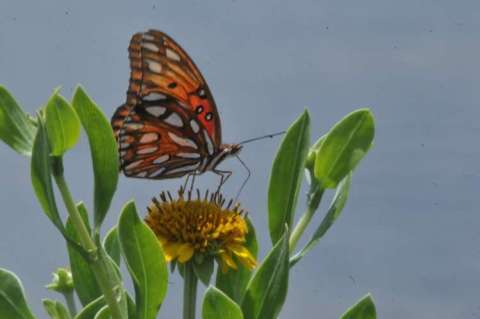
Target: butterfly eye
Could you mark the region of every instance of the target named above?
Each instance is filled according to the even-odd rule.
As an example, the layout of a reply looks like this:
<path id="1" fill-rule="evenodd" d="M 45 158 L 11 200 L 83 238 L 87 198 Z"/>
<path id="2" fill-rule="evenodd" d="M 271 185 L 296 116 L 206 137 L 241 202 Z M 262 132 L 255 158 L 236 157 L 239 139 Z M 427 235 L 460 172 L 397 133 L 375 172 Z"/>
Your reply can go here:
<path id="1" fill-rule="evenodd" d="M 195 110 L 197 114 L 201 114 L 204 110 L 203 106 L 202 105 L 198 105 Z"/>
<path id="2" fill-rule="evenodd" d="M 207 121 L 211 121 L 213 117 L 213 114 L 210 112 L 208 112 L 205 116 L 205 118 Z"/>
<path id="3" fill-rule="evenodd" d="M 172 82 L 168 84 L 168 86 L 170 89 L 174 89 L 177 85 L 177 83 L 176 82 Z"/>

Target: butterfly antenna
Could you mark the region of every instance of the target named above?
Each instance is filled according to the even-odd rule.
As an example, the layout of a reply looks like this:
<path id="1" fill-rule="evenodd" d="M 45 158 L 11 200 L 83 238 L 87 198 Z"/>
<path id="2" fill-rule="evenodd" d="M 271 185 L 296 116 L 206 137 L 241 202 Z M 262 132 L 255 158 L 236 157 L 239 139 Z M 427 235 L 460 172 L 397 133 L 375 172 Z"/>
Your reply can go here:
<path id="1" fill-rule="evenodd" d="M 286 131 L 280 131 L 282 132 L 272 133 L 274 134 L 269 134 L 262 136 L 249 139 L 243 141 L 239 143 L 237 143 L 241 145 L 246 144 L 255 141 L 268 138 L 272 138 L 277 136 L 282 135 L 286 133 Z"/>
<path id="2" fill-rule="evenodd" d="M 235 154 L 235 156 L 239 161 L 244 168 L 245 168 L 247 172 L 247 176 L 243 182 L 235 198 L 235 202 L 237 202 L 240 195 L 242 191 L 246 185 L 251 175 L 251 171 L 248 167 L 238 155 L 239 154 Z"/>

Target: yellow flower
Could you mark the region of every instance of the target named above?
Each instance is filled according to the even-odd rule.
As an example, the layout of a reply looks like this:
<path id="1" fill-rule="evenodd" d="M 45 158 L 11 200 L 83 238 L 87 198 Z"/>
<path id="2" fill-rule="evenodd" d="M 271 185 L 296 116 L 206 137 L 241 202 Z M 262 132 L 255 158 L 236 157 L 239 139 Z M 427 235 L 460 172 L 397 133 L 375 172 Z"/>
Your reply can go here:
<path id="1" fill-rule="evenodd" d="M 226 272 L 229 268 L 237 269 L 236 259 L 250 270 L 256 266 L 256 260 L 245 246 L 248 229 L 247 223 L 244 217 L 244 212 L 238 203 L 232 207 L 232 199 L 225 206 L 225 200 L 221 194 L 217 193 L 209 195 L 208 190 L 202 198 L 198 189 L 196 199 L 192 199 L 190 192 L 186 199 L 184 194 L 180 189 L 178 198 L 174 199 L 169 192 L 162 192 L 158 198 L 154 198 L 148 208 L 148 212 L 145 221 L 155 233 L 161 244 L 168 262 L 175 260 L 181 263 L 191 260 L 194 255 L 215 256 L 222 271 Z"/>

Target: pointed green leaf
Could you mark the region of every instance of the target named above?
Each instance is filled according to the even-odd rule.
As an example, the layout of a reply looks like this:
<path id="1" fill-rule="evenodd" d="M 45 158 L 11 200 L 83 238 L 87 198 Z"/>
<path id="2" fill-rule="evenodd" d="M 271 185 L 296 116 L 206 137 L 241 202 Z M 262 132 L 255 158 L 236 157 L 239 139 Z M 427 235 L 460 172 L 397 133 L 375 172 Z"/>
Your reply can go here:
<path id="1" fill-rule="evenodd" d="M 32 150 L 36 129 L 35 125 L 30 119 L 30 117 L 23 111 L 14 98 L 5 87 L 0 85 L 0 138 L 14 150 L 22 155 L 30 156 Z"/>
<path id="2" fill-rule="evenodd" d="M 76 292 L 81 302 L 84 306 L 95 300 L 102 295 L 101 291 L 94 274 L 89 263 L 82 254 L 81 254 L 69 243 L 67 243 L 67 249 L 69 257 L 71 270 Z M 85 224 L 90 232 L 87 209 L 83 203 L 77 204 L 77 208 Z M 68 217 L 66 224 L 66 230 L 68 235 L 77 242 L 79 241 L 79 237 L 76 232 L 74 227 L 69 218 Z"/>
<path id="3" fill-rule="evenodd" d="M 305 163 L 305 174 L 308 184 L 312 185 L 312 183 L 316 183 L 316 181 L 314 173 L 315 162 L 318 152 L 318 151 L 322 144 L 324 140 L 326 135 L 323 135 L 317 140 L 315 144 L 310 147 L 307 156 Z"/>
<path id="4" fill-rule="evenodd" d="M 375 307 L 374 302 L 370 294 L 368 294 L 365 296 L 353 306 L 346 311 L 341 317 L 341 319 L 376 319 L 376 311 Z"/>
<path id="5" fill-rule="evenodd" d="M 290 266 L 294 265 L 310 251 L 326 233 L 340 215 L 343 209 L 348 198 L 349 191 L 351 182 L 351 173 L 342 180 L 338 186 L 327 213 L 309 241 L 302 250 L 290 259 Z"/>
<path id="6" fill-rule="evenodd" d="M 39 125 L 33 147 L 31 161 L 31 178 L 33 187 L 38 200 L 39 201 L 44 212 L 47 216 L 62 233 L 64 233 L 64 227 L 57 208 L 52 183 L 52 172 L 50 150 L 47 136 L 43 121 L 39 118 Z"/>
<path id="7" fill-rule="evenodd" d="M 103 295 L 102 295 L 85 306 L 75 317 L 75 319 L 94 319 L 95 315 L 105 306 L 105 300 Z"/>
<path id="8" fill-rule="evenodd" d="M 19 319 L 35 319 L 35 317 L 32 313 L 27 304 L 21 282 L 15 274 L 7 270 L 0 268 L 0 319 L 10 319 L 14 318 Z"/>
<path id="9" fill-rule="evenodd" d="M 103 113 L 95 103 L 90 99 L 82 88 L 78 87 L 75 92 L 72 103 L 87 134 L 90 146 L 94 172 L 94 218 L 95 230 L 98 230 L 107 213 L 117 186 L 119 171 L 119 162 L 116 142 L 109 122 Z"/>
<path id="10" fill-rule="evenodd" d="M 349 114 L 336 124 L 330 131 L 325 138 L 317 152 L 317 157 L 315 161 L 315 177 L 320 180 L 323 187 L 328 188 L 335 188 L 340 181 L 349 173 L 353 170 L 368 151 L 372 144 L 375 130 L 373 114 L 367 109 L 359 109 Z"/>
<path id="11" fill-rule="evenodd" d="M 281 238 L 272 249 L 249 281 L 242 303 L 242 308 L 245 319 L 273 319 L 277 318 L 280 311 L 286 298 L 288 288 L 289 266 L 289 242 L 288 244 L 289 233 L 287 229 Z"/>
<path id="12" fill-rule="evenodd" d="M 117 227 L 112 227 L 105 237 L 103 244 L 107 253 L 114 261 L 119 267 L 120 264 L 120 254 L 121 256 L 120 248 L 120 244 L 118 238 L 118 234 Z"/>
<path id="13" fill-rule="evenodd" d="M 57 301 L 49 299 L 43 299 L 42 301 L 44 308 L 50 317 L 52 319 L 70 319 L 71 317 L 68 311 L 63 304 Z"/>
<path id="14" fill-rule="evenodd" d="M 54 156 L 61 156 L 68 150 L 74 147 L 78 141 L 80 136 L 80 121 L 75 111 L 65 99 L 56 92 L 54 93 L 47 103 L 45 114 L 46 120 L 46 129 L 47 131 L 51 149 L 51 154 Z"/>
<path id="15" fill-rule="evenodd" d="M 242 263 L 237 262 L 238 270 L 230 270 L 225 273 L 221 271 L 217 271 L 216 280 L 216 287 L 222 291 L 233 300 L 238 303 L 240 303 L 243 297 L 247 285 L 253 272 L 241 264 Z M 258 252 L 258 247 L 255 230 L 251 221 L 247 218 L 248 231 L 245 246 L 256 259 Z"/>
<path id="16" fill-rule="evenodd" d="M 210 280 L 214 270 L 214 258 L 211 256 L 207 256 L 200 262 L 195 261 L 193 264 L 193 268 L 196 275 L 199 280 L 206 286 L 208 286 L 210 282 Z"/>
<path id="17" fill-rule="evenodd" d="M 220 290 L 216 288 L 211 286 L 206 291 L 203 302 L 202 311 L 202 318 L 205 319 L 243 319 L 243 315 L 239 305 L 238 305 Z"/>
<path id="18" fill-rule="evenodd" d="M 111 317 L 110 310 L 108 306 L 104 306 L 104 307 L 100 309 L 98 313 L 95 315 L 94 319 L 111 319 Z"/>
<path id="19" fill-rule="evenodd" d="M 168 278 L 168 272 L 164 255 L 160 244 L 154 233 L 150 229 L 138 216 L 134 202 L 130 201 L 124 207 L 121 214 L 118 226 L 119 239 L 125 261 L 130 274 L 134 283 L 135 291 L 135 302 L 137 309 L 137 319 L 155 319 L 166 293 Z"/>
<path id="20" fill-rule="evenodd" d="M 273 163 L 270 179 L 268 193 L 269 227 L 272 243 L 276 243 L 282 235 L 286 224 L 291 227 L 294 216 L 304 169 L 304 165 L 310 142 L 310 117 L 308 111 L 305 111 L 289 128 L 281 144 Z"/>

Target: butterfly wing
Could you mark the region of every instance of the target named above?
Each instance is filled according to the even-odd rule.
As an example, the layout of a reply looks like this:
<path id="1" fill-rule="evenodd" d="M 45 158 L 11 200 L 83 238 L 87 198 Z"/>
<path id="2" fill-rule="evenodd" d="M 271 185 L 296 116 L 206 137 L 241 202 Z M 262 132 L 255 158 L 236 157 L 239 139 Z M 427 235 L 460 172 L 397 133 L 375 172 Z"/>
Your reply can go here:
<path id="1" fill-rule="evenodd" d="M 113 126 L 122 122 L 117 132 L 121 162 L 121 166 L 126 176 L 153 179 L 158 179 L 179 177 L 194 171 L 200 170 L 207 164 L 209 152 L 213 150 L 211 141 L 206 131 L 197 120 L 195 114 L 189 110 L 181 108 L 175 99 L 165 97 L 161 102 L 157 101 L 143 103 L 135 106 L 133 110 L 128 111 L 128 106 L 123 106 L 118 109 L 112 122 Z"/>
<path id="2" fill-rule="evenodd" d="M 164 33 L 156 30 L 149 30 L 148 32 L 138 33 L 132 37 L 129 48 L 131 72 L 130 84 L 127 96 L 127 105 L 136 105 L 146 100 L 156 100 L 159 93 L 175 99 L 181 107 L 188 109 L 197 115 L 197 119 L 207 131 L 216 148 L 221 144 L 221 123 L 213 97 L 207 84 L 200 72 L 192 60 L 187 54 L 174 40 Z"/>
<path id="3" fill-rule="evenodd" d="M 112 125 L 119 144 L 121 166 L 126 176 L 158 179 L 182 176 L 190 172 L 198 170 L 202 171 L 219 148 L 221 143 L 221 129 L 219 116 L 211 93 L 200 72 L 186 52 L 172 39 L 160 31 L 151 30 L 147 32 L 135 34 L 130 41 L 129 52 L 131 72 L 126 104 L 119 107 L 112 118 Z"/>

